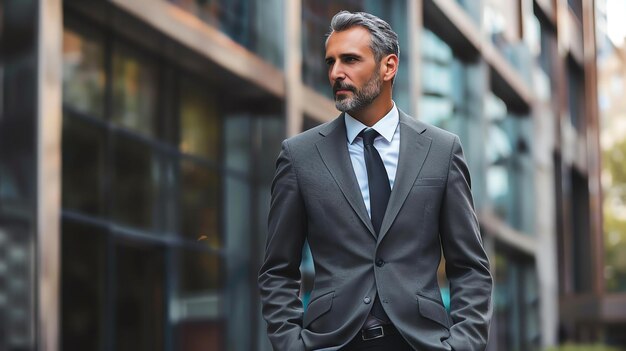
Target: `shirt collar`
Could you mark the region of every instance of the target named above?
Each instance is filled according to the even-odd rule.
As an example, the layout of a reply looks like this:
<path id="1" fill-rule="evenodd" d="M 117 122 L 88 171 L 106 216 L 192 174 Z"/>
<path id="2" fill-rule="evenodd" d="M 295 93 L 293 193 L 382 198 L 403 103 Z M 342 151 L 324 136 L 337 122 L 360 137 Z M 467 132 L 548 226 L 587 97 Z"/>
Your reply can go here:
<path id="1" fill-rule="evenodd" d="M 372 127 L 374 129 L 384 138 L 389 142 L 391 142 L 395 133 L 397 127 L 399 123 L 399 114 L 395 104 L 392 100 L 393 105 L 392 109 Z M 351 145 L 362 130 L 368 127 L 347 113 L 345 113 L 345 121 L 348 141 Z"/>

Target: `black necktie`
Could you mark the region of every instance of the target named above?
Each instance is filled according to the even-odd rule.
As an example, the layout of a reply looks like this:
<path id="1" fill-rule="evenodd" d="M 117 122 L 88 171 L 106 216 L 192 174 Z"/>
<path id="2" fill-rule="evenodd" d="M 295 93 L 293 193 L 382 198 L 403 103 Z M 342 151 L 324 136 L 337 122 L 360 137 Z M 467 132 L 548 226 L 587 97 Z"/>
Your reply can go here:
<path id="1" fill-rule="evenodd" d="M 373 144 L 375 138 L 380 135 L 377 131 L 371 128 L 366 128 L 362 133 L 364 144 L 364 155 L 368 178 L 368 183 L 370 199 L 370 215 L 372 224 L 377 235 L 379 234 L 383 218 L 386 210 L 390 195 L 391 189 L 387 173 L 380 155 Z M 384 322 L 390 322 L 388 317 L 385 312 L 377 294 L 371 311 L 372 315 Z"/>
<path id="2" fill-rule="evenodd" d="M 380 135 L 376 130 L 369 128 L 363 131 L 362 135 L 364 143 L 364 156 L 367 170 L 370 201 L 370 217 L 376 234 L 379 233 L 390 195 L 391 190 L 387 173 L 379 153 L 373 144 L 375 138 Z"/>

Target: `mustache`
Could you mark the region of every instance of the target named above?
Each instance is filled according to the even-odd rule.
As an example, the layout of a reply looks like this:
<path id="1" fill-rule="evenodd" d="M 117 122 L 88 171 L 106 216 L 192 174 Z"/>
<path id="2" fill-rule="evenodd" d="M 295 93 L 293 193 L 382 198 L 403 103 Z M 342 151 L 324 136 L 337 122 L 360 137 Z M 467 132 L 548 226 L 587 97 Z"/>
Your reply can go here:
<path id="1" fill-rule="evenodd" d="M 334 85 L 333 86 L 333 94 L 340 90 L 346 90 L 354 92 L 356 92 L 356 88 L 353 86 L 349 84 L 345 83 L 341 81 L 336 81 Z"/>

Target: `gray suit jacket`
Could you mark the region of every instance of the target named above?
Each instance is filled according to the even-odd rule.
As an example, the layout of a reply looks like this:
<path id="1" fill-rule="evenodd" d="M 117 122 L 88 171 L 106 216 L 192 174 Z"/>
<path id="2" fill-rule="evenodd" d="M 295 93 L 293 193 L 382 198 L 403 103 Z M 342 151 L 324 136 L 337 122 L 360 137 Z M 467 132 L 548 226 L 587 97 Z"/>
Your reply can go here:
<path id="1" fill-rule="evenodd" d="M 400 149 L 396 179 L 378 238 L 373 230 L 350 160 L 343 114 L 334 120 L 284 141 L 277 162 L 273 184 L 265 260 L 258 275 L 263 314 L 268 326 L 268 334 L 274 349 L 282 351 L 327 349 L 336 350 L 351 340 L 362 327 L 377 293 L 388 316 L 404 338 L 417 350 L 484 350 L 487 341 L 491 309 L 492 280 L 474 209 L 470 186 L 470 178 L 458 137 L 450 133 L 411 118 L 400 111 Z M 308 308 L 304 312 L 299 298 L 301 253 L 306 238 L 310 246 L 315 268 L 315 282 Z M 443 250 L 446 261 L 446 272 L 450 283 L 451 301 L 450 314 L 444 309 L 437 281 L 437 270 Z"/>

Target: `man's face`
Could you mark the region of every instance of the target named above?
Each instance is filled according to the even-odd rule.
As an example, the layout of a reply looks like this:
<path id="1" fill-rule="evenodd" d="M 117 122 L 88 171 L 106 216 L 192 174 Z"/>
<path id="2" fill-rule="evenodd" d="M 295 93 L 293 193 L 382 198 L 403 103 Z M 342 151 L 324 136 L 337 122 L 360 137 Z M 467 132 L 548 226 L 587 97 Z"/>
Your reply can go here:
<path id="1" fill-rule="evenodd" d="M 344 112 L 358 111 L 370 105 L 380 94 L 382 87 L 382 82 L 379 62 L 376 61 L 370 46 L 371 36 L 368 30 L 360 26 L 356 26 L 345 31 L 333 32 L 327 41 L 325 61 L 328 67 L 328 74 L 337 109 Z"/>

